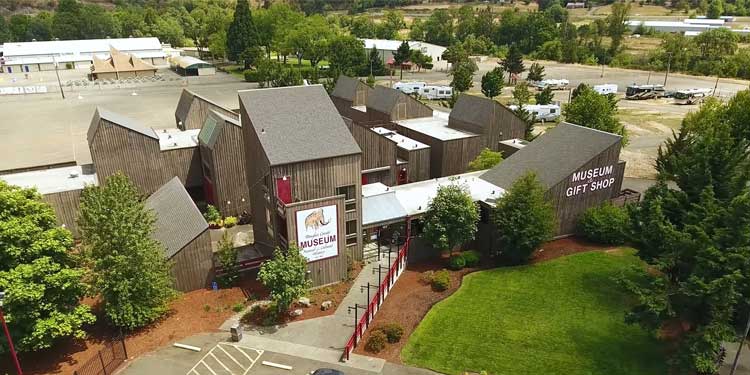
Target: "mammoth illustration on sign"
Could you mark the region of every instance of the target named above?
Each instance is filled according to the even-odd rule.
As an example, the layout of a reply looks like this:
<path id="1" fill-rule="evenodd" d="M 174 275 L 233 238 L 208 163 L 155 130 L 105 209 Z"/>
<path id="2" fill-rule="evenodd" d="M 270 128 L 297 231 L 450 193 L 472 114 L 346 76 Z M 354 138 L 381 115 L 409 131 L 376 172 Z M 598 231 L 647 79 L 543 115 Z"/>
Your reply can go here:
<path id="1" fill-rule="evenodd" d="M 324 213 L 322 208 L 318 208 L 320 209 L 315 210 L 306 217 L 304 221 L 305 223 L 305 227 L 308 231 L 312 228 L 316 233 L 320 227 L 330 224 L 330 218 L 327 222 L 325 219 Z"/>

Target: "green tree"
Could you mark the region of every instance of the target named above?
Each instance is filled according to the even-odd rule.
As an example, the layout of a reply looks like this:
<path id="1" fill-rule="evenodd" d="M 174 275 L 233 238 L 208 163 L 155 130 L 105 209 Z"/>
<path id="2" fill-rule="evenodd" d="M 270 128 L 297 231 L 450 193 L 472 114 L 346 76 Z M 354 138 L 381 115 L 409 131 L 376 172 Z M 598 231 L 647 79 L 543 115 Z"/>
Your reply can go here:
<path id="1" fill-rule="evenodd" d="M 424 24 L 421 19 L 418 18 L 413 20 L 410 26 L 409 35 L 409 39 L 417 41 L 425 41 L 425 35 Z"/>
<path id="2" fill-rule="evenodd" d="M 537 104 L 545 105 L 546 104 L 551 104 L 554 98 L 554 94 L 550 86 L 546 86 L 542 91 L 537 93 L 535 96 L 535 100 Z"/>
<path id="3" fill-rule="evenodd" d="M 430 202 L 425 213 L 423 224 L 423 236 L 436 250 L 452 252 L 458 246 L 474 239 L 477 229 L 476 225 L 479 219 L 479 209 L 469 193 L 467 187 L 453 183 L 448 185 L 440 186 L 435 196 Z"/>
<path id="4" fill-rule="evenodd" d="M 523 56 L 521 52 L 515 45 L 511 45 L 508 52 L 506 56 L 500 63 L 504 70 L 510 73 L 509 76 L 509 82 L 515 82 L 518 75 L 525 71 L 525 67 L 523 63 Z"/>
<path id="5" fill-rule="evenodd" d="M 411 52 L 410 47 L 407 41 L 403 41 L 393 55 L 394 64 L 398 65 L 400 69 L 400 79 L 403 79 L 403 64 L 408 61 L 411 56 Z"/>
<path id="6" fill-rule="evenodd" d="M 468 36 L 474 34 L 474 30 L 476 19 L 474 11 L 472 6 L 467 5 L 463 5 L 455 12 L 457 20 L 455 30 L 455 34 L 456 38 L 460 41 L 464 41 Z"/>
<path id="7" fill-rule="evenodd" d="M 221 239 L 218 243 L 217 257 L 224 273 L 223 275 L 219 277 L 219 281 L 222 287 L 230 287 L 234 285 L 239 278 L 239 273 L 238 252 L 229 236 L 228 232 L 225 231 Z"/>
<path id="8" fill-rule="evenodd" d="M 374 45 L 369 52 L 368 60 L 369 66 L 369 74 L 379 76 L 387 74 L 387 70 L 384 64 L 381 56 L 379 51 L 377 49 Z"/>
<path id="9" fill-rule="evenodd" d="M 234 17 L 229 27 L 227 34 L 227 50 L 229 59 L 233 61 L 239 61 L 243 53 L 250 48 L 259 46 L 260 42 L 249 6 L 248 1 L 244 0 L 238 0 L 234 12 Z M 243 61 L 244 69 L 250 69 L 250 61 Z"/>
<path id="10" fill-rule="evenodd" d="M 439 9 L 432 12 L 430 16 L 422 25 L 426 42 L 444 46 L 448 46 L 452 44 L 454 40 L 454 33 L 453 18 L 447 10 L 443 9 Z"/>
<path id="11" fill-rule="evenodd" d="M 358 38 L 376 38 L 376 26 L 370 17 L 364 16 L 357 16 L 352 19 L 350 27 L 349 27 L 352 34 Z"/>
<path id="12" fill-rule="evenodd" d="M 504 78 L 503 71 L 500 67 L 496 67 L 486 73 L 482 76 L 481 85 L 481 90 L 484 95 L 489 98 L 492 99 L 502 93 L 504 82 Z"/>
<path id="13" fill-rule="evenodd" d="M 484 170 L 489 169 L 502 162 L 502 153 L 493 151 L 485 147 L 480 153 L 474 160 L 469 163 L 468 168 L 469 172 Z"/>
<path id="14" fill-rule="evenodd" d="M 67 337 L 85 338 L 83 326 L 94 322 L 95 318 L 88 306 L 79 303 L 87 291 L 83 280 L 87 274 L 71 251 L 74 245 L 70 232 L 57 224 L 54 212 L 37 191 L 9 185 L 0 179 L 0 258 L 0 290 L 6 293 L 3 309 L 11 335 L 15 340 L 16 349 L 23 352 L 38 350 L 51 347 L 57 340 Z M 9 351 L 4 339 L 0 344 L 0 354 Z"/>
<path id="15" fill-rule="evenodd" d="M 533 133 L 536 120 L 533 114 L 527 110 L 523 106 L 519 106 L 512 112 L 526 124 L 525 130 L 524 139 L 528 141 L 532 141 L 536 137 Z"/>
<path id="16" fill-rule="evenodd" d="M 660 150 L 656 163 L 659 183 L 647 191 L 641 204 L 631 208 L 632 239 L 639 250 L 638 256 L 648 263 L 649 272 L 644 272 L 640 280 L 621 280 L 638 298 L 638 303 L 627 317 L 629 321 L 655 331 L 672 322 L 679 322 L 684 329 L 679 344 L 673 352 L 672 359 L 681 373 L 713 373 L 717 371 L 717 357 L 723 342 L 736 339 L 734 320 L 740 310 L 746 315 L 749 294 L 748 281 L 750 258 L 750 193 L 748 186 L 748 140 L 734 136 L 733 121 L 748 116 L 749 108 L 725 106 L 717 102 L 710 102 L 684 120 L 682 128 Z M 679 189 L 669 188 L 667 181 L 674 181 Z"/>
<path id="17" fill-rule="evenodd" d="M 528 84 L 524 81 L 516 85 L 512 93 L 515 101 L 518 106 L 522 106 L 528 103 L 531 97 L 531 94 L 529 90 Z"/>
<path id="18" fill-rule="evenodd" d="M 266 288 L 269 291 L 271 300 L 275 302 L 278 314 L 283 314 L 288 310 L 293 302 L 303 296 L 311 286 L 311 282 L 307 278 L 307 259 L 303 256 L 295 245 L 291 244 L 287 250 L 275 249 L 273 258 L 263 263 L 258 274 L 258 279 Z"/>
<path id="19" fill-rule="evenodd" d="M 386 11 L 383 18 L 382 22 L 376 25 L 375 26 L 375 33 L 377 38 L 382 39 L 396 39 L 400 30 L 405 27 L 404 17 L 402 12 L 398 11 Z"/>
<path id="20" fill-rule="evenodd" d="M 627 209 L 623 207 L 617 207 L 606 201 L 604 204 L 587 209 L 579 219 L 577 226 L 577 232 L 589 240 L 598 243 L 610 245 L 622 245 L 628 240 L 628 236 L 630 232 L 630 218 Z"/>
<path id="21" fill-rule="evenodd" d="M 79 30 L 81 17 L 81 4 L 76 0 L 60 0 L 53 21 L 53 35 L 62 40 L 66 40 L 81 39 L 87 37 L 81 35 Z"/>
<path id="22" fill-rule="evenodd" d="M 621 3 L 616 1 L 612 6 L 610 15 L 606 19 L 606 23 L 608 27 L 607 32 L 611 40 L 609 51 L 609 56 L 615 56 L 620 51 L 620 47 L 625 34 L 628 30 L 627 21 L 628 15 L 631 7 L 630 2 Z"/>
<path id="23" fill-rule="evenodd" d="M 529 68 L 529 71 L 527 76 L 527 80 L 533 82 L 538 82 L 543 80 L 545 76 L 544 70 L 545 70 L 544 66 L 538 63 L 534 62 Z"/>
<path id="24" fill-rule="evenodd" d="M 356 76 L 360 74 L 368 63 L 363 41 L 350 35 L 342 35 L 338 36 L 334 36 L 330 42 L 329 46 L 328 59 L 330 68 L 333 73 L 332 76 L 337 77 L 342 73 L 349 76 Z"/>
<path id="25" fill-rule="evenodd" d="M 415 49 L 411 51 L 409 60 L 418 67 L 418 72 L 421 71 L 422 67 L 432 67 L 432 57 L 421 52 L 421 50 Z"/>
<path id="26" fill-rule="evenodd" d="M 577 94 L 565 107 L 563 111 L 566 121 L 579 125 L 623 136 L 623 145 L 627 145 L 627 133 L 625 127 L 619 120 L 617 116 L 617 107 L 616 100 L 611 97 L 599 94 L 592 89 L 585 85 Z"/>
<path id="27" fill-rule="evenodd" d="M 472 61 L 467 59 L 453 64 L 450 74 L 452 78 L 450 85 L 456 92 L 467 92 L 473 85 L 473 76 L 478 68 L 476 64 Z"/>
<path id="28" fill-rule="evenodd" d="M 145 207 L 135 187 L 125 175 L 119 173 L 109 176 L 101 186 L 88 186 L 82 191 L 78 223 L 82 236 L 86 258 L 90 262 L 93 273 L 96 292 L 101 296 L 105 314 L 115 326 L 131 330 L 150 324 L 167 312 L 169 300 L 174 296 L 173 281 L 163 245 L 152 238 L 156 219 L 154 213 Z"/>
<path id="29" fill-rule="evenodd" d="M 514 265 L 526 263 L 535 250 L 543 243 L 552 238 L 555 226 L 555 216 L 553 206 L 545 197 L 545 189 L 538 180 L 535 174 L 529 173 L 515 181 L 510 189 L 500 198 L 491 213 L 491 218 L 496 234 L 497 242 L 492 251 L 493 255 L 505 263 Z"/>
<path id="30" fill-rule="evenodd" d="M 718 19 L 724 12 L 724 2 L 721 0 L 711 0 L 708 6 L 706 16 L 711 19 Z"/>

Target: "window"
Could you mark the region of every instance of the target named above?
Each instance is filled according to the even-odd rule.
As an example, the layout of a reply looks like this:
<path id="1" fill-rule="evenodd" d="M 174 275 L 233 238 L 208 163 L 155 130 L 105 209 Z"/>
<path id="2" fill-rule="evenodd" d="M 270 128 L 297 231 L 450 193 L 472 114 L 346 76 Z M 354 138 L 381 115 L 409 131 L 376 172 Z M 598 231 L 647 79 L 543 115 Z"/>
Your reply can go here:
<path id="1" fill-rule="evenodd" d="M 346 222 L 346 236 L 348 237 L 351 235 L 356 235 L 357 231 L 357 221 L 355 220 L 351 220 Z"/>
<path id="2" fill-rule="evenodd" d="M 348 186 L 338 187 L 336 190 L 336 195 L 345 195 L 345 204 L 346 202 L 345 210 L 348 211 L 356 210 L 356 185 L 350 185 Z"/>
<path id="3" fill-rule="evenodd" d="M 552 114 L 556 113 L 556 109 L 552 108 L 551 110 L 550 108 L 550 113 Z"/>

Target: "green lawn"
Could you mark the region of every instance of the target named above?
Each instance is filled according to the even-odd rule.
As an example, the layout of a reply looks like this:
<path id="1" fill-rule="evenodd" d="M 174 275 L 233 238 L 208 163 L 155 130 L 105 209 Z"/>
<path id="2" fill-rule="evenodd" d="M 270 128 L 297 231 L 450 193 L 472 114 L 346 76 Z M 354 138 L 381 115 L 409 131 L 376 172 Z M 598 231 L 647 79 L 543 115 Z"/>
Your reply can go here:
<path id="1" fill-rule="evenodd" d="M 496 269 L 474 273 L 466 276 L 460 289 L 453 295 L 432 308 L 409 339 L 401 354 L 404 363 L 450 374 L 485 370 L 493 374 L 543 374 L 630 375 L 667 374 L 662 347 L 658 341 L 637 326 L 624 324 L 624 316 L 628 303 L 628 295 L 612 281 L 612 277 L 631 270 L 631 266 L 640 264 L 632 249 L 611 253 L 595 252 L 581 253 L 530 266 Z"/>

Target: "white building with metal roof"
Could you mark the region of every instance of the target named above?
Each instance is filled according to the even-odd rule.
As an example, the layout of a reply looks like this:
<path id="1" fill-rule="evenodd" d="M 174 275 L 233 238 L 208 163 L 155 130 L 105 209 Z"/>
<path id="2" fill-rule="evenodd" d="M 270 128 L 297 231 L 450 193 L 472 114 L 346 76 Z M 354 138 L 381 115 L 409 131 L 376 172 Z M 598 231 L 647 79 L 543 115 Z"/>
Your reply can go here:
<path id="1" fill-rule="evenodd" d="M 424 54 L 431 57 L 434 70 L 447 70 L 449 67 L 449 63 L 441 58 L 447 48 L 442 46 L 437 45 L 420 41 L 407 41 L 411 50 L 419 50 Z M 364 42 L 367 51 L 371 50 L 374 46 L 379 52 L 382 60 L 384 64 L 388 64 L 393 59 L 393 55 L 403 41 L 398 40 L 376 39 L 359 39 Z"/>
<path id="2" fill-rule="evenodd" d="M 109 58 L 111 48 L 133 55 L 155 66 L 165 66 L 167 56 L 158 38 L 152 37 L 145 38 L 125 38 L 105 39 L 21 42 L 9 42 L 2 45 L 3 54 L 2 73 L 25 73 L 43 70 L 54 70 L 57 63 L 59 69 L 74 68 L 89 69 L 95 57 L 101 59 Z"/>

